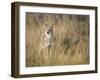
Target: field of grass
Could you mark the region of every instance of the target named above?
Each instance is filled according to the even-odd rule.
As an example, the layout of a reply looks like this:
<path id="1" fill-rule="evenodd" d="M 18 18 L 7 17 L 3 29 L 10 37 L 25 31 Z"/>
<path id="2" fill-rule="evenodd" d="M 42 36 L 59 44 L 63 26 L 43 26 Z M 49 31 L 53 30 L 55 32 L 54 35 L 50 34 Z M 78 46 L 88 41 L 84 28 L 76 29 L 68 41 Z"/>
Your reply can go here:
<path id="1" fill-rule="evenodd" d="M 67 65 L 74 65 L 85 64 L 89 64 L 89 16 L 87 15 L 72 15 L 66 14 L 68 15 L 62 14 L 55 14 L 31 13 L 26 13 L 26 46 L 26 67 L 40 66 L 44 66 Z M 53 46 L 51 48 L 51 54 L 48 54 L 46 51 L 46 50 L 41 54 L 39 53 L 40 37 L 42 33 L 41 32 L 41 28 L 43 24 L 49 25 L 53 24 L 54 37 Z"/>

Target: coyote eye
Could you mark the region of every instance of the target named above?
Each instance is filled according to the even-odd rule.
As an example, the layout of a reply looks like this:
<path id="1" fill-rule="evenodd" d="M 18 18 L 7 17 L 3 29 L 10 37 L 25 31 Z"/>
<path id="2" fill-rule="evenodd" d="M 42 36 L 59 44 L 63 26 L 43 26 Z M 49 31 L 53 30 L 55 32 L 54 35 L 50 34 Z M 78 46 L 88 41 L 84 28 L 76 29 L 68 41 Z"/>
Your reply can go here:
<path id="1" fill-rule="evenodd" d="M 49 32 L 46 33 L 49 34 Z"/>

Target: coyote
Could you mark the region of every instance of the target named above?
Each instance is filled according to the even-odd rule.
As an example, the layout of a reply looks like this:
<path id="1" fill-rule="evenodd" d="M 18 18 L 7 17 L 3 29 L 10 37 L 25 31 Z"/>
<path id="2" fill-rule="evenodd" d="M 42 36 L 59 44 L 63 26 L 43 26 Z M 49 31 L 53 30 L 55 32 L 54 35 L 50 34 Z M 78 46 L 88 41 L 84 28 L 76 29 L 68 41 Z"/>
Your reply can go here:
<path id="1" fill-rule="evenodd" d="M 43 26 L 41 28 L 42 34 L 41 32 L 40 43 L 40 53 L 42 53 L 44 49 L 45 53 L 47 50 L 47 53 L 52 54 L 50 52 L 51 48 L 53 45 L 53 26 L 49 26 L 49 27 L 44 25 L 43 23 Z"/>

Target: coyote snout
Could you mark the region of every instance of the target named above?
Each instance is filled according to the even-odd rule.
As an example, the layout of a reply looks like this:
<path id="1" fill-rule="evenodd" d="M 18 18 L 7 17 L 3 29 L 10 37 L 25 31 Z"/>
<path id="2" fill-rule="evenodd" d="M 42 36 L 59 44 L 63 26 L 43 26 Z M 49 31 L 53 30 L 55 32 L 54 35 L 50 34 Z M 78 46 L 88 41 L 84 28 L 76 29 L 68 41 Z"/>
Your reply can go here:
<path id="1" fill-rule="evenodd" d="M 41 28 L 42 32 L 41 35 L 40 39 L 41 37 L 40 42 L 40 51 L 41 53 L 44 49 L 46 51 L 47 50 L 49 54 L 50 52 L 50 50 L 53 44 L 53 26 L 46 27 L 43 23 L 43 26 Z"/>

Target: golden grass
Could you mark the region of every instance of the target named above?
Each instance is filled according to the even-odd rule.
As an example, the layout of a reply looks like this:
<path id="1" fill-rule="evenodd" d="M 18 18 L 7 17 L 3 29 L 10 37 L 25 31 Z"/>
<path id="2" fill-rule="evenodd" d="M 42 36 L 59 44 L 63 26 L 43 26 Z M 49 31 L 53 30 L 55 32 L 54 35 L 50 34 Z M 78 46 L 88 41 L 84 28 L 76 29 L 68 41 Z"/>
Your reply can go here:
<path id="1" fill-rule="evenodd" d="M 26 13 L 26 65 L 27 67 L 38 66 L 47 66 L 64 65 L 87 64 L 89 64 L 89 17 L 85 15 L 74 15 L 50 14 L 31 13 L 30 13 Z M 41 54 L 39 54 L 39 47 L 40 43 L 41 29 L 43 23 L 49 26 L 50 25 L 53 23 L 54 36 L 54 40 L 53 45 L 51 49 L 51 54 L 48 54 L 46 50 Z"/>

